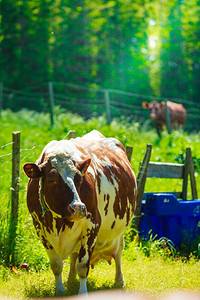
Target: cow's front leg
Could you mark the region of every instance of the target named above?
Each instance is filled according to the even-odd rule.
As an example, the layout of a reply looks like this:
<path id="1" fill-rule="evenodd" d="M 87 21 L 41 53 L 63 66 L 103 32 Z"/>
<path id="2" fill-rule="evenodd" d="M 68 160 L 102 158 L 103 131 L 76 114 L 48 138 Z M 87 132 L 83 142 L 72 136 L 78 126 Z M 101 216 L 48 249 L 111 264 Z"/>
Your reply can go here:
<path id="1" fill-rule="evenodd" d="M 87 229 L 87 233 L 83 235 L 81 242 L 81 246 L 77 260 L 76 264 L 76 268 L 78 276 L 79 276 L 80 282 L 79 294 L 83 294 L 83 293 L 87 294 L 87 278 L 89 271 L 90 260 L 95 243 L 97 238 L 97 234 L 99 227 L 97 224 L 93 224 L 91 229 Z"/>
<path id="2" fill-rule="evenodd" d="M 62 275 L 63 265 L 63 261 L 57 254 L 54 249 L 52 250 L 47 250 L 47 253 L 49 257 L 50 261 L 51 268 L 55 277 L 55 294 L 60 296 L 65 295 L 65 290 L 62 281 Z"/>
<path id="3" fill-rule="evenodd" d="M 73 281 L 76 277 L 76 262 L 78 255 L 79 254 L 75 252 L 71 254 L 70 257 L 70 268 L 68 281 L 70 282 Z"/>
<path id="4" fill-rule="evenodd" d="M 88 248 L 87 244 L 83 244 L 85 245 L 82 245 L 77 260 L 76 268 L 78 276 L 79 276 L 80 282 L 79 294 L 87 294 L 87 278 L 89 270 L 90 251 Z"/>

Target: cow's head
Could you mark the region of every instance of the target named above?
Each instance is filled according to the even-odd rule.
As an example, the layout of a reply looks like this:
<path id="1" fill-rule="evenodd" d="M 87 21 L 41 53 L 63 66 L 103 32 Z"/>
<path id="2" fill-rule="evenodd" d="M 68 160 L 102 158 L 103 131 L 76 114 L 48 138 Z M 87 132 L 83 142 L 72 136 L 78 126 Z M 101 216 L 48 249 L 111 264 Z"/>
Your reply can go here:
<path id="1" fill-rule="evenodd" d="M 81 184 L 83 180 L 83 176 L 87 170 L 90 163 L 91 159 L 89 158 L 77 163 L 68 155 L 64 153 L 54 153 L 56 154 L 47 155 L 44 160 L 44 162 L 40 164 L 30 163 L 26 163 L 23 167 L 25 174 L 30 178 L 34 180 L 35 179 L 41 178 L 40 185 L 40 202 L 41 198 L 46 208 L 56 215 L 61 218 L 66 218 L 70 220 L 80 219 L 86 216 L 86 209 L 85 205 L 81 200 L 79 195 Z"/>
<path id="2" fill-rule="evenodd" d="M 154 101 L 149 103 L 145 102 L 142 103 L 142 107 L 145 109 L 149 109 L 150 111 L 150 117 L 152 120 L 156 120 L 158 115 L 160 112 L 161 111 L 165 109 L 165 102 L 158 103 L 157 101 Z"/>

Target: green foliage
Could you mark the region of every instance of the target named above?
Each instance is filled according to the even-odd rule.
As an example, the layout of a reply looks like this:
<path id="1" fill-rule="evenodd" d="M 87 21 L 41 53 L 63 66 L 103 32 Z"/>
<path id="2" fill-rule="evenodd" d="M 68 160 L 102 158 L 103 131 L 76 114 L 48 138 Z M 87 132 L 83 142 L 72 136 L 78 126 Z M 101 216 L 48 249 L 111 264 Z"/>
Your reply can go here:
<path id="1" fill-rule="evenodd" d="M 30 85 L 37 85 L 50 80 L 75 83 L 98 87 L 119 89 L 145 95 L 152 94 L 159 96 L 188 99 L 198 103 L 200 70 L 199 65 L 199 39 L 200 33 L 199 4 L 198 0 L 191 0 L 184 3 L 171 0 L 166 3 L 158 0 L 148 1 L 107 1 L 99 0 L 94 2 L 87 0 L 71 1 L 67 0 L 61 1 L 46 0 L 42 1 L 24 1 L 0 0 L 1 9 L 0 14 L 0 59 L 1 81 L 10 88 L 26 88 Z M 11 99 L 5 103 L 5 107 L 19 108 L 27 107 L 27 100 L 13 103 Z M 39 96 L 34 101 L 35 108 L 42 105 L 41 100 Z M 78 100 L 74 99 L 73 104 Z"/>

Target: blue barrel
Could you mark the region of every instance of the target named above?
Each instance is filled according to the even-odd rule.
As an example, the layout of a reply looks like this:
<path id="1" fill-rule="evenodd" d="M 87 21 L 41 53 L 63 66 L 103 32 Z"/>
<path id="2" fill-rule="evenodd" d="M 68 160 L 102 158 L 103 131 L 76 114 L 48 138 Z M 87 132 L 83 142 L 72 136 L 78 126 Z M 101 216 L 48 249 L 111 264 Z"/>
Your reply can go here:
<path id="1" fill-rule="evenodd" d="M 200 235 L 200 199 L 190 200 L 178 200 L 173 194 L 157 193 L 147 193 L 144 200 L 142 202 L 142 206 L 141 210 L 142 216 L 140 225 L 139 230 L 139 235 L 149 239 L 151 234 L 154 238 L 155 235 L 157 239 L 164 237 L 170 239 L 177 249 L 184 243 L 189 245 L 195 241 Z"/>

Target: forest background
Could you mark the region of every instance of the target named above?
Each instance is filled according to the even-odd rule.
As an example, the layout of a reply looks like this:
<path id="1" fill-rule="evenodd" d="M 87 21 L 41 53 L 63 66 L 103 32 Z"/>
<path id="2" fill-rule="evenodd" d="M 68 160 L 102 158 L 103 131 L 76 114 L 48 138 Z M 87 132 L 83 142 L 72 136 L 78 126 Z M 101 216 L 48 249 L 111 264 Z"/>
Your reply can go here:
<path id="1" fill-rule="evenodd" d="M 7 88 L 28 90 L 31 86 L 39 86 L 45 82 L 51 81 L 82 85 L 91 88 L 116 89 L 142 95 L 187 100 L 195 110 L 194 104 L 199 104 L 200 81 L 200 0 L 171 0 L 167 1 L 163 0 L 113 0 L 109 1 L 101 0 L 94 1 L 86 0 L 39 0 L 35 1 L 17 0 L 0 0 L 0 80 Z M 30 105 L 31 100 L 15 101 L 9 91 L 9 96 L 3 104 L 3 108 L 10 108 L 16 110 L 25 107 L 36 109 L 43 105 L 41 97 L 37 97 L 34 107 Z M 70 100 L 72 108 L 78 98 L 81 99 L 81 92 L 77 91 L 77 97 Z M 134 104 L 138 99 L 132 98 L 128 101 Z M 61 85 L 58 90 L 65 93 Z"/>

